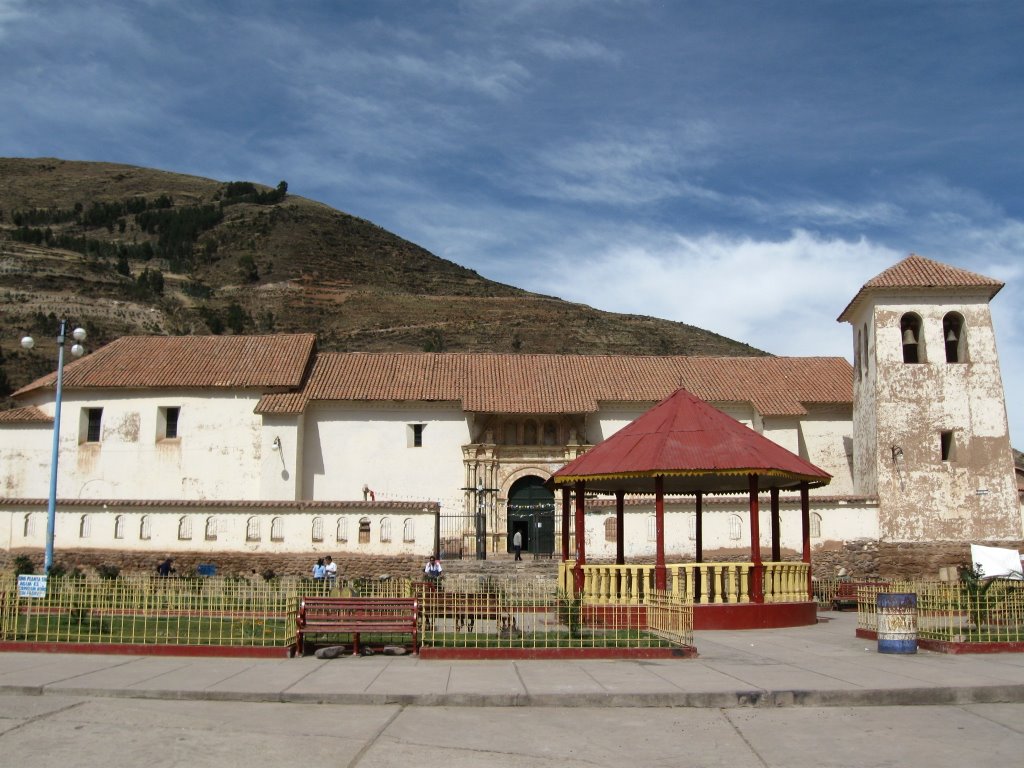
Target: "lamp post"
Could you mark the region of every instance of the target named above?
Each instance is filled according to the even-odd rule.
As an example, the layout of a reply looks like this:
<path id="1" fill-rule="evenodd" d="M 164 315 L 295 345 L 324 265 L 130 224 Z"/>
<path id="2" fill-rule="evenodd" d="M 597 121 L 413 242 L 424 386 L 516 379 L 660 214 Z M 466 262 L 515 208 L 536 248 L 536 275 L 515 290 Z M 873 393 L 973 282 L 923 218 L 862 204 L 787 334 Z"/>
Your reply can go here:
<path id="1" fill-rule="evenodd" d="M 44 573 L 48 575 L 53 565 L 53 548 L 54 542 L 58 460 L 62 397 L 62 387 L 64 360 L 64 350 L 68 321 L 62 318 L 57 338 L 58 354 L 58 365 L 56 379 L 56 390 L 48 503 L 47 528 L 45 547 Z M 71 332 L 75 342 L 71 347 L 71 354 L 75 357 L 80 357 L 85 351 L 81 343 L 87 336 L 85 329 L 78 327 Z M 31 336 L 27 335 L 21 339 L 22 347 L 28 350 L 34 348 L 35 342 Z"/>

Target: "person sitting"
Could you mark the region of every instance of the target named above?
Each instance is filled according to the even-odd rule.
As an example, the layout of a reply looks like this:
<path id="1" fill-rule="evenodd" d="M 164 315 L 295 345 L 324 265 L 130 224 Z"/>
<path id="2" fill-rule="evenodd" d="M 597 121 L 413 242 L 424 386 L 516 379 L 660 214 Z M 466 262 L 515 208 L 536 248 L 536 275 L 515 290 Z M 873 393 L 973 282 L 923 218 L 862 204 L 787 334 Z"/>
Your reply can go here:
<path id="1" fill-rule="evenodd" d="M 436 582 L 442 577 L 443 569 L 439 559 L 438 561 L 434 555 L 431 555 L 424 568 L 425 579 L 430 582 Z"/>

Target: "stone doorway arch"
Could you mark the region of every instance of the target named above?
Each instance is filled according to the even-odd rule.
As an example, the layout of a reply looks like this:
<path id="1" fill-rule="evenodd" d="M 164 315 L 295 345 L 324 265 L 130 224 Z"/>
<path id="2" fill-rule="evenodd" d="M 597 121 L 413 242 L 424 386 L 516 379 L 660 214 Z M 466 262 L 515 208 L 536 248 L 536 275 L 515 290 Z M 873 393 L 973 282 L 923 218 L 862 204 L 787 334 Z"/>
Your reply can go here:
<path id="1" fill-rule="evenodd" d="M 515 481 L 508 491 L 507 500 L 507 527 L 506 550 L 511 554 L 513 536 L 518 531 L 522 533 L 523 543 L 523 552 L 550 556 L 554 553 L 555 539 L 554 531 L 555 513 L 554 492 L 544 486 L 545 479 L 534 475 L 528 475 Z"/>

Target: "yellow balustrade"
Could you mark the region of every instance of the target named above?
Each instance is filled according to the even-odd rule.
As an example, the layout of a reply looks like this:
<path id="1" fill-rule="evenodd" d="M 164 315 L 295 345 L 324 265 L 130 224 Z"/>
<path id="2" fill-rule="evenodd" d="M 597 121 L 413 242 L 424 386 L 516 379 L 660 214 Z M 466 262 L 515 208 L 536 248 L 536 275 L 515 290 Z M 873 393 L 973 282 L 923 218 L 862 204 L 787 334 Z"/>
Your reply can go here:
<path id="1" fill-rule="evenodd" d="M 706 562 L 666 565 L 666 593 L 690 596 L 694 604 L 734 604 L 751 602 L 750 588 L 754 566 L 752 562 Z M 647 596 L 655 587 L 655 566 L 651 564 L 587 564 L 582 567 L 584 577 L 583 596 L 585 604 L 604 605 L 638 605 L 647 603 Z M 810 600 L 807 592 L 808 564 L 801 562 L 762 562 L 764 597 L 766 603 L 800 602 Z M 559 586 L 565 593 L 574 591 L 573 573 L 574 563 L 568 560 L 559 566 Z"/>

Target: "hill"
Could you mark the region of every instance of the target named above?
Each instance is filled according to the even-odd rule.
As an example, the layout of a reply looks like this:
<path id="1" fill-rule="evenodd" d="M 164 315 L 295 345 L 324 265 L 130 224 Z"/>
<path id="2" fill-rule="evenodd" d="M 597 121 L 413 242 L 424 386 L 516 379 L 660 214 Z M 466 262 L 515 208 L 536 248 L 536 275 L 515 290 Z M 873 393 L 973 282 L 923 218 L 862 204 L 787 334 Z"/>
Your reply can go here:
<path id="1" fill-rule="evenodd" d="M 332 351 L 468 351 L 603 354 L 763 355 L 762 351 L 696 327 L 648 317 L 610 313 L 498 283 L 444 259 L 369 222 L 288 192 L 286 181 L 273 188 L 242 181 L 225 182 L 124 165 L 51 159 L 0 158 L 0 354 L 0 386 L 17 387 L 55 367 L 54 339 L 62 316 L 88 329 L 90 349 L 126 334 L 174 334 L 316 332 L 321 349 Z M 25 353 L 17 342 L 27 332 L 36 337 L 36 349 Z"/>

